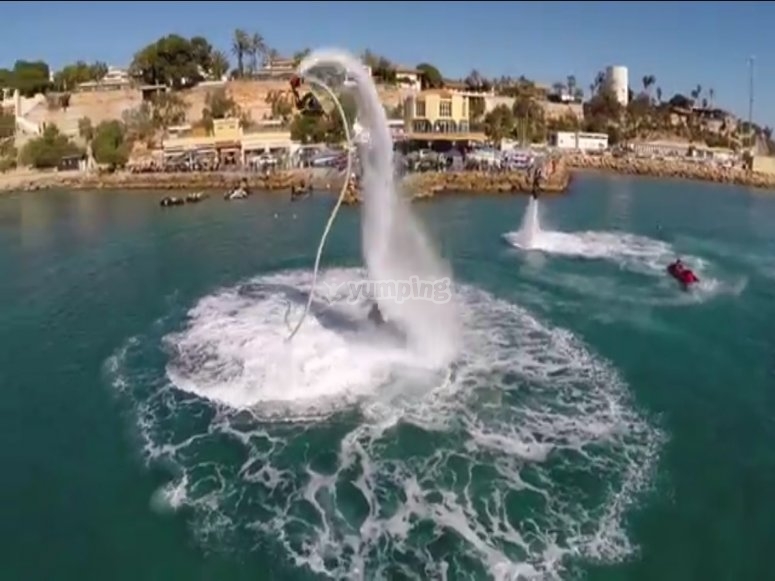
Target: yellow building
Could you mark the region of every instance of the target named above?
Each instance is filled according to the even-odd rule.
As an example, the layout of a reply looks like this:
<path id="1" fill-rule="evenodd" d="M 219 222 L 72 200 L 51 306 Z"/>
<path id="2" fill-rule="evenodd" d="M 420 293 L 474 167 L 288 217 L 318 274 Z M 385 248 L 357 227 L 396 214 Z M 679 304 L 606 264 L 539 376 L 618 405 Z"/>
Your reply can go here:
<path id="1" fill-rule="evenodd" d="M 470 133 L 469 119 L 470 111 L 470 96 L 457 92 L 444 89 L 433 89 L 424 91 L 408 97 L 404 103 L 405 128 L 408 140 L 435 141 L 485 141 L 484 133 Z"/>

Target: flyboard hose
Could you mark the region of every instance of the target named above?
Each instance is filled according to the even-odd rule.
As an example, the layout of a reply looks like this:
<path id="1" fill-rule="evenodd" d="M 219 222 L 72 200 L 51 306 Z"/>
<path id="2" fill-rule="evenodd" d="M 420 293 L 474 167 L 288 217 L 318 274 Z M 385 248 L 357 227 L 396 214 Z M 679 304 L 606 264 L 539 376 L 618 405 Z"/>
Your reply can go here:
<path id="1" fill-rule="evenodd" d="M 332 89 L 323 81 L 312 76 L 305 76 L 304 79 L 325 91 L 332 100 L 342 120 L 347 144 L 347 152 L 346 175 L 337 201 L 329 217 L 318 246 L 313 271 L 312 283 L 307 301 L 301 317 L 285 340 L 287 342 L 291 341 L 301 327 L 309 312 L 315 292 L 321 257 L 329 233 L 347 192 L 352 171 L 353 155 L 353 143 L 347 118 L 340 101 Z M 285 314 L 286 325 L 290 328 L 288 320 L 291 308 L 290 302 Z"/>

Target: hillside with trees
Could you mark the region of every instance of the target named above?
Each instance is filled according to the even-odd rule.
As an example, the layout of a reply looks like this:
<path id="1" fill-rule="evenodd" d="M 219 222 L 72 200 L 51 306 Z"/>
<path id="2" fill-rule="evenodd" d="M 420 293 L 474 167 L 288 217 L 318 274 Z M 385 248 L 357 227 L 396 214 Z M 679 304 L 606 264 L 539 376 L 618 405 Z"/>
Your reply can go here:
<path id="1" fill-rule="evenodd" d="M 204 133 L 211 130 L 213 119 L 237 116 L 248 130 L 270 118 L 290 130 L 293 138 L 305 143 L 342 140 L 344 130 L 337 116 L 313 119 L 298 116 L 288 94 L 287 80 L 263 78 L 264 67 L 278 61 L 279 55 L 258 32 L 236 29 L 227 52 L 216 49 L 205 37 L 168 34 L 139 49 L 134 55 L 128 70 L 135 84 L 166 88 L 141 99 L 138 89 L 126 89 L 124 93 L 76 92 L 80 83 L 101 81 L 109 69 L 105 63 L 79 61 L 68 65 L 51 75 L 47 62 L 18 60 L 10 69 L 0 69 L 0 89 L 17 90 L 25 97 L 46 94 L 46 106 L 37 122 L 60 125 L 60 131 L 49 128 L 17 153 L 37 167 L 50 167 L 52 159 L 90 148 L 96 160 L 111 167 L 122 167 L 135 144 L 153 148 L 168 127 L 185 123 Z M 552 131 L 608 132 L 611 144 L 641 139 L 678 138 L 714 146 L 740 148 L 757 135 L 772 145 L 770 128 L 752 128 L 715 108 L 715 91 L 698 85 L 665 101 L 655 75 L 644 75 L 640 87 L 631 88 L 629 105 L 623 108 L 605 86 L 603 72 L 597 74 L 586 90 L 573 74 L 551 85 L 551 91 L 524 77 L 487 78 L 474 69 L 462 80 L 450 80 L 431 62 L 416 63 L 423 89 L 451 87 L 508 98 L 485 115 L 484 99 L 471 100 L 471 129 L 484 131 L 492 140 L 511 138 L 528 142 L 545 142 Z M 401 116 L 401 93 L 405 82 L 399 65 L 369 49 L 360 56 L 371 69 L 389 115 Z M 13 121 L 0 116 L 0 167 L 9 167 L 16 152 L 7 133 L 13 134 Z M 295 66 L 311 51 L 304 47 L 290 57 Z M 551 96 L 563 94 L 574 104 L 552 103 Z M 355 113 L 352 103 L 345 102 L 349 118 Z M 224 77 L 230 80 L 226 85 L 216 86 Z M 72 127 L 64 127 L 70 118 Z"/>

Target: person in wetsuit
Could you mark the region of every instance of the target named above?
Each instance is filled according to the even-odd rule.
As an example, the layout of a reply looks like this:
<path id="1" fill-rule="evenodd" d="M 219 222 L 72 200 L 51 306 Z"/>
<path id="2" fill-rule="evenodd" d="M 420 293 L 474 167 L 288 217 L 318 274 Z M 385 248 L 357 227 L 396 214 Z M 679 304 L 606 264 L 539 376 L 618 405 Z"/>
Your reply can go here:
<path id="1" fill-rule="evenodd" d="M 541 172 L 539 168 L 534 168 L 532 174 L 532 188 L 531 195 L 536 201 L 539 197 L 541 192 Z"/>
<path id="2" fill-rule="evenodd" d="M 319 116 L 324 114 L 324 111 L 318 99 L 310 92 L 305 93 L 303 96 L 300 96 L 299 89 L 301 85 L 301 78 L 295 75 L 290 80 L 291 91 L 293 95 L 295 106 L 302 114 L 308 115 Z"/>
<path id="3" fill-rule="evenodd" d="M 368 315 L 369 320 L 373 322 L 375 325 L 380 326 L 385 322 L 377 303 L 374 301 Z"/>

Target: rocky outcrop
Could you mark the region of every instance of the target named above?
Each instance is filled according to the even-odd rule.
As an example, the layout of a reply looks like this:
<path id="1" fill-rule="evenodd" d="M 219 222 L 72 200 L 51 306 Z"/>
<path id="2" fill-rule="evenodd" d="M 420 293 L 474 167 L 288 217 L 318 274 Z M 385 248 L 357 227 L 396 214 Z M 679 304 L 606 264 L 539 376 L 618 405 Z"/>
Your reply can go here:
<path id="1" fill-rule="evenodd" d="M 573 169 L 594 170 L 624 174 L 665 178 L 677 178 L 739 185 L 760 188 L 775 189 L 775 175 L 749 171 L 741 168 L 724 168 L 714 164 L 686 161 L 678 159 L 674 160 L 646 159 L 631 157 L 596 156 L 582 155 L 570 155 L 564 158 L 567 166 Z"/>
<path id="2" fill-rule="evenodd" d="M 463 172 L 426 172 L 408 175 L 403 182 L 403 190 L 413 199 L 425 199 L 445 194 L 530 194 L 533 189 L 532 178 L 528 171 L 493 172 L 461 171 Z M 571 175 L 565 163 L 561 160 L 555 160 L 546 167 L 547 175 L 541 186 L 541 193 L 555 194 L 564 192 L 569 186 Z M 356 187 L 351 187 L 343 202 L 349 204 L 358 203 L 361 199 Z"/>
<path id="3" fill-rule="evenodd" d="M 506 194 L 529 194 L 533 188 L 532 180 L 528 172 L 517 171 L 513 172 L 467 172 L 448 172 L 415 174 L 407 178 L 405 186 L 408 192 L 415 198 L 426 198 L 447 193 Z M 570 181 L 570 174 L 564 167 L 558 166 L 554 172 L 542 183 L 541 189 L 542 193 L 560 193 L 566 190 Z"/>

